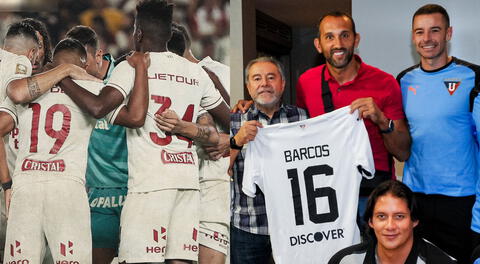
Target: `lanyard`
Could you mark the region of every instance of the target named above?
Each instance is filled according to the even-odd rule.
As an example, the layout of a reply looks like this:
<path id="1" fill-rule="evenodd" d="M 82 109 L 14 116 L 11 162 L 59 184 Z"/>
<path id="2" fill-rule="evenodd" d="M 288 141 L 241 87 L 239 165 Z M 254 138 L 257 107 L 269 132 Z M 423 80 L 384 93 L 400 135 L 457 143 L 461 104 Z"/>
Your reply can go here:
<path id="1" fill-rule="evenodd" d="M 325 71 L 327 67 L 326 63 L 322 71 L 322 98 L 324 109 L 325 114 L 334 110 L 334 108 L 331 90 L 330 90 L 328 82 L 325 79 Z"/>

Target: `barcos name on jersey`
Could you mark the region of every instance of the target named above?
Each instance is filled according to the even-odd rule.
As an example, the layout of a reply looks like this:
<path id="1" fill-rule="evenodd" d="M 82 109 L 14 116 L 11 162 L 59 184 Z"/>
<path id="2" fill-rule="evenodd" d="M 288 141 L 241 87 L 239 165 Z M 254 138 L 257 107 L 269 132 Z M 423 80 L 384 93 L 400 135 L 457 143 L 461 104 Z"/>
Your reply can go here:
<path id="1" fill-rule="evenodd" d="M 330 156 L 329 145 L 318 145 L 316 146 L 304 147 L 296 149 L 290 150 L 285 150 L 284 153 L 285 158 L 285 162 L 294 162 L 299 160 L 310 159 L 318 158 L 322 157 L 326 157 Z"/>
<path id="2" fill-rule="evenodd" d="M 290 238 L 290 246 L 294 246 L 301 245 L 309 243 L 321 242 L 323 240 L 327 241 L 328 240 L 344 239 L 343 232 L 345 231 L 342 229 L 332 229 L 325 231 L 321 231 L 313 233 L 304 234 L 292 236 Z"/>

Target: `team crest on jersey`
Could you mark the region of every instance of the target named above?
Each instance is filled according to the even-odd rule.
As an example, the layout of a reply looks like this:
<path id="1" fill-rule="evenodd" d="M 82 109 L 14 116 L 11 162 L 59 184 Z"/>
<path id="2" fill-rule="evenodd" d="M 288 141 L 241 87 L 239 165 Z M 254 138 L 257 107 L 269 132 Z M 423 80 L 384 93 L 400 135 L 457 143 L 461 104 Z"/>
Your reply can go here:
<path id="1" fill-rule="evenodd" d="M 444 79 L 444 83 L 450 95 L 453 95 L 460 85 L 461 83 L 461 79 L 456 78 L 452 78 L 450 79 Z"/>
<path id="2" fill-rule="evenodd" d="M 179 164 L 195 164 L 193 154 L 190 152 L 170 153 L 164 150 L 162 150 L 161 155 L 161 159 L 164 164 L 174 163 Z"/>
<path id="3" fill-rule="evenodd" d="M 27 72 L 27 66 L 26 66 L 22 64 L 18 64 L 17 63 L 16 68 L 15 74 L 26 74 Z"/>

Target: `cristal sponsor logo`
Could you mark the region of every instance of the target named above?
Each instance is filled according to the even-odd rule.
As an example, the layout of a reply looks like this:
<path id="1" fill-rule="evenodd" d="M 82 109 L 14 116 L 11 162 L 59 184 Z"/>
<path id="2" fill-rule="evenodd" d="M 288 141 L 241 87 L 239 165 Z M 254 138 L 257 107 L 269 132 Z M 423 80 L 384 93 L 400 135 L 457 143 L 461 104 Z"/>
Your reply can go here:
<path id="1" fill-rule="evenodd" d="M 461 79 L 455 78 L 452 78 L 448 79 L 444 79 L 444 83 L 450 95 L 453 95 L 456 90 L 457 90 L 461 83 Z"/>
<path id="2" fill-rule="evenodd" d="M 314 233 L 303 234 L 290 237 L 290 245 L 293 246 L 301 245 L 309 243 L 314 243 L 318 242 L 331 240 L 342 239 L 344 238 L 343 233 L 344 229 L 331 229 L 333 230 L 321 231 Z"/>
<path id="3" fill-rule="evenodd" d="M 33 160 L 29 159 L 25 159 L 23 162 L 21 167 L 23 172 L 24 171 L 35 170 L 42 171 L 63 172 L 65 169 L 65 165 L 64 160 L 44 161 Z"/>
<path id="4" fill-rule="evenodd" d="M 61 255 L 66 256 L 68 252 L 71 255 L 73 255 L 74 251 L 73 250 L 73 242 L 69 241 L 68 242 L 64 244 L 65 243 L 60 243 L 60 251 Z"/>
<path id="5" fill-rule="evenodd" d="M 120 196 L 102 197 L 97 197 L 93 199 L 90 203 L 90 207 L 103 208 L 113 208 L 122 207 L 124 204 L 125 199 L 126 195 L 118 195 Z"/>
<path id="6" fill-rule="evenodd" d="M 165 229 L 167 228 L 161 227 L 160 232 L 158 230 L 154 229 L 152 230 L 153 232 L 153 242 L 154 240 L 157 244 L 158 243 L 160 239 L 166 240 L 167 239 L 166 234 L 167 230 Z M 165 252 L 165 246 L 159 247 L 161 246 L 157 246 L 153 245 L 151 246 L 147 246 L 146 249 L 146 253 L 156 253 L 156 254 L 160 253 L 163 255 Z"/>
<path id="7" fill-rule="evenodd" d="M 162 80 L 174 82 L 181 83 L 194 86 L 199 86 L 199 82 L 197 79 L 179 75 L 163 73 L 155 73 L 152 75 L 148 76 L 148 79 L 153 80 L 157 79 L 158 80 Z"/>
<path id="8" fill-rule="evenodd" d="M 161 155 L 161 159 L 164 164 L 174 163 L 179 164 L 195 164 L 193 154 L 190 152 L 170 153 L 164 150 L 162 150 Z"/>
<path id="9" fill-rule="evenodd" d="M 20 242 L 15 240 L 15 242 L 14 244 L 10 244 L 10 253 L 11 257 L 15 257 L 15 255 L 17 255 L 21 254 L 21 244 Z M 29 260 L 25 259 L 17 259 L 19 260 L 15 260 L 7 261 L 6 264 L 29 264 Z"/>

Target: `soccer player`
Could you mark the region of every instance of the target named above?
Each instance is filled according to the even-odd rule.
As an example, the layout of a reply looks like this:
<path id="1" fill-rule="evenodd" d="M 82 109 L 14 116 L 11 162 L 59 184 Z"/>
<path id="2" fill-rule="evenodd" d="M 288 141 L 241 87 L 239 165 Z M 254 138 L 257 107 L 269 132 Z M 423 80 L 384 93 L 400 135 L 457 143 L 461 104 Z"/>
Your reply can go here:
<path id="1" fill-rule="evenodd" d="M 91 215 L 92 242 L 93 248 L 92 255 L 94 264 L 109 264 L 118 252 L 120 225 L 120 217 L 127 192 L 128 169 L 127 164 L 127 147 L 125 127 L 108 123 L 105 118 L 100 118 L 97 123 L 90 138 L 88 150 L 88 158 L 86 174 L 86 185 L 88 189 L 88 193 Z M 103 80 L 106 84 L 114 68 L 115 60 L 110 54 L 104 54 L 99 47 L 99 42 L 96 32 L 89 27 L 80 25 L 72 28 L 67 32 L 65 37 L 79 40 L 87 49 L 87 72 Z"/>
<path id="2" fill-rule="evenodd" d="M 35 30 L 37 32 L 37 36 L 39 40 L 39 46 L 37 58 L 32 66 L 32 74 L 36 74 L 44 71 L 44 67 L 46 64 L 51 62 L 52 58 L 52 54 L 50 41 L 50 37 L 45 24 L 41 21 L 36 19 L 30 18 L 26 18 L 21 21 L 32 26 Z"/>
<path id="3" fill-rule="evenodd" d="M 94 119 L 85 115 L 59 87 L 52 87 L 49 94 L 41 97 L 29 104 L 15 105 L 9 100 L 5 101 L 1 108 L 2 134 L 8 133 L 15 125 L 21 128 L 20 141 L 31 144 L 22 144 L 17 159 L 14 176 L 15 182 L 13 186 L 15 193 L 12 199 L 7 236 L 7 243 L 12 251 L 4 257 L 6 262 L 25 260 L 31 263 L 39 263 L 47 240 L 55 262 L 76 261 L 80 263 L 91 263 L 91 244 L 89 210 L 84 185 L 88 137 L 95 123 Z M 67 39 L 60 42 L 55 49 L 54 64 L 70 63 L 79 66 L 85 66 L 86 58 L 85 48 L 77 40 Z M 144 72 L 138 76 L 146 76 L 147 63 L 142 59 L 144 54 L 136 54 L 128 60 L 139 71 Z M 96 82 L 78 81 L 79 84 L 94 93 L 98 93 L 103 85 Z M 146 77 L 140 83 L 143 90 L 147 90 Z"/>
<path id="4" fill-rule="evenodd" d="M 430 242 L 418 236 L 414 231 L 419 223 L 418 215 L 419 213 L 412 191 L 404 184 L 398 181 L 391 180 L 382 183 L 372 192 L 368 200 L 365 215 L 365 219 L 368 223 L 369 227 L 369 241 L 348 247 L 338 252 L 330 259 L 329 264 L 366 263 L 366 264 L 385 263 L 406 263 L 411 264 L 432 263 L 445 264 L 456 263 L 453 259 L 439 248 Z"/>
<path id="5" fill-rule="evenodd" d="M 405 163 L 403 181 L 413 191 L 419 207 L 419 233 L 425 238 L 443 249 L 457 259 L 459 263 L 468 263 L 472 250 L 471 241 L 472 229 L 480 233 L 479 211 L 474 209 L 472 222 L 472 208 L 475 202 L 475 184 L 478 180 L 478 143 L 475 139 L 475 125 L 477 131 L 479 123 L 475 124 L 472 118 L 478 115 L 478 108 L 471 112 L 471 99 L 478 95 L 479 85 L 478 81 L 480 70 L 479 66 L 448 55 L 448 44 L 453 32 L 447 11 L 441 5 L 429 4 L 419 8 L 412 17 L 412 42 L 420 58 L 420 63 L 409 68 L 398 75 L 397 79 L 401 85 L 404 110 L 407 118 L 412 139 L 411 156 Z"/>
<path id="6" fill-rule="evenodd" d="M 197 149 L 200 167 L 200 198 L 199 261 L 200 264 L 209 263 L 207 264 L 225 263 L 226 256 L 229 246 L 229 212 L 230 202 L 229 177 L 227 173 L 229 162 L 229 134 L 224 132 L 220 134 L 220 143 L 214 146 L 205 146 Z M 207 72 L 222 96 L 225 102 L 229 102 L 229 97 L 228 93 L 230 82 L 230 71 L 229 67 L 213 60 L 209 57 L 199 60 L 194 56 L 191 50 L 191 41 L 186 28 L 173 22 L 172 29 L 172 37 L 168 43 L 168 49 L 173 52 L 188 59 L 190 61 L 202 66 Z M 221 129 L 218 125 L 216 129 Z"/>
<path id="7" fill-rule="evenodd" d="M 141 262 L 162 262 L 166 259 L 168 263 L 184 262 L 197 259 L 198 249 L 197 239 L 198 225 L 198 162 L 196 153 L 190 139 L 181 135 L 189 134 L 194 139 L 201 139 L 205 142 L 218 143 L 218 137 L 206 127 L 198 126 L 191 122 L 195 119 L 201 106 L 219 120 L 224 128 L 228 126 L 229 120 L 228 108 L 202 68 L 172 53 L 166 52 L 166 45 L 171 35 L 172 6 L 163 0 L 148 0 L 138 3 L 135 23 L 134 36 L 135 50 L 150 51 L 151 65 L 148 71 L 150 94 L 142 99 L 144 110 L 150 115 L 147 119 L 145 114 L 126 118 L 121 116 L 121 106 L 110 119 L 115 123 L 136 129 L 127 130 L 129 169 L 128 195 L 122 213 L 119 259 L 128 263 Z M 81 89 L 76 89 L 68 79 L 62 81 L 66 92 L 84 109 L 98 117 L 103 116 L 112 109 L 120 105 L 128 95 L 130 103 L 136 90 L 132 90 L 134 73 L 127 63 L 120 63 L 114 70 L 108 84 L 102 91 L 98 99 Z M 171 121 L 177 120 L 183 128 L 177 130 L 175 126 L 169 127 L 174 134 L 157 129 L 153 117 L 156 113 Z M 150 216 L 138 215 L 139 210 L 151 212 Z M 187 133 L 183 126 L 192 128 L 191 133 Z M 176 112 L 182 116 L 180 121 Z M 158 156 L 156 161 L 151 159 Z"/>

